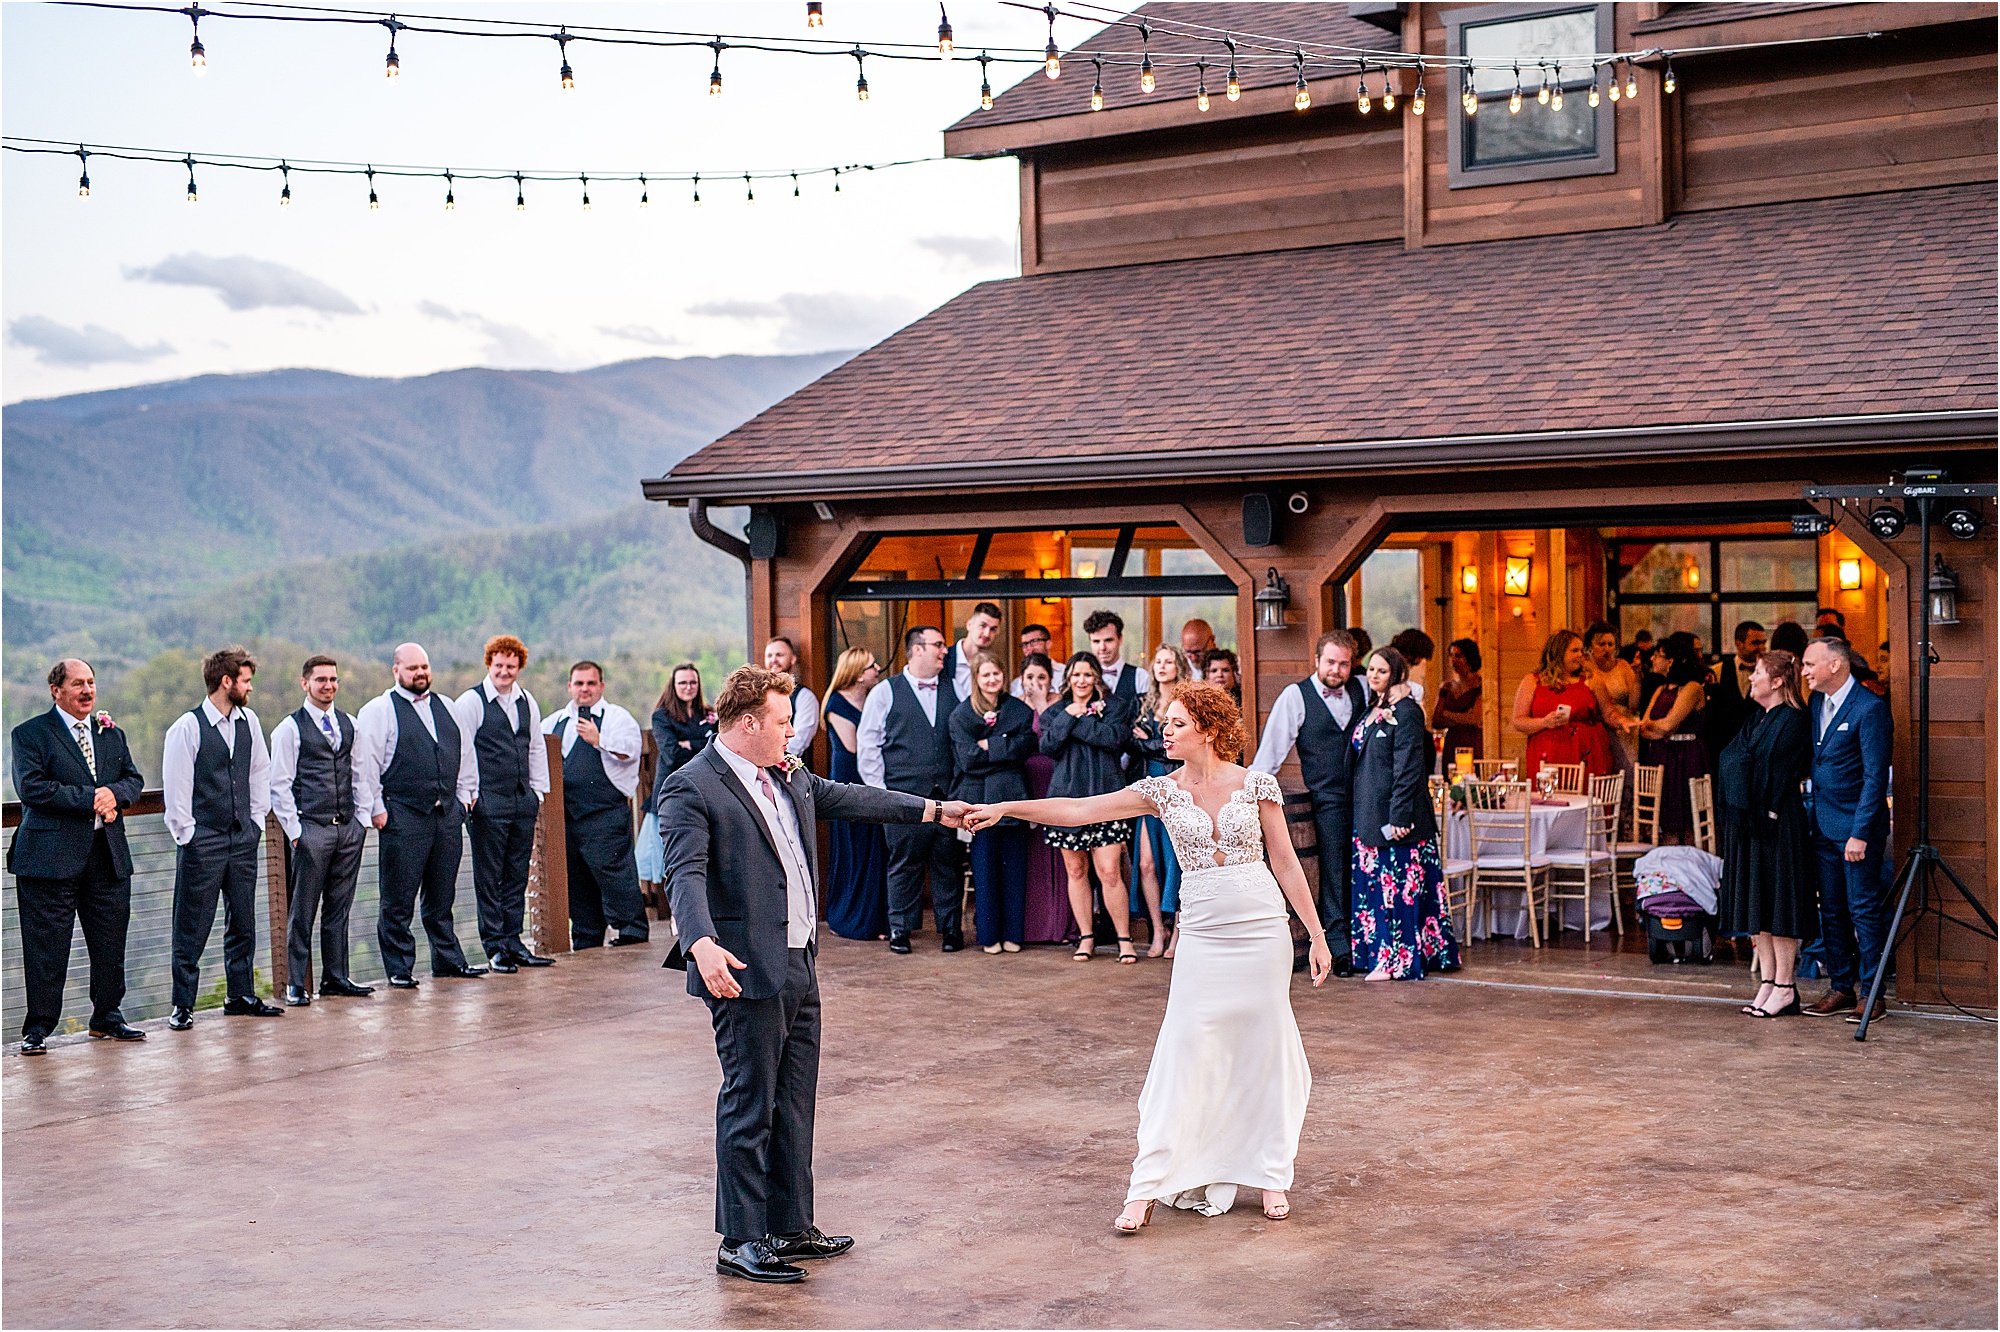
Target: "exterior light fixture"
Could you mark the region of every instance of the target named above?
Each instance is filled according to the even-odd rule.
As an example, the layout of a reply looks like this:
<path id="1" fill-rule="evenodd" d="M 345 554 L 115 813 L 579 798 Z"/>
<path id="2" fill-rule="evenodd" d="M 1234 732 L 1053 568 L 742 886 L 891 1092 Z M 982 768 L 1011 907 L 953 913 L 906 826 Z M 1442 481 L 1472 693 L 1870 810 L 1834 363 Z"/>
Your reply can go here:
<path id="1" fill-rule="evenodd" d="M 1506 556 L 1503 581 L 1503 591 L 1505 595 L 1525 597 L 1530 594 L 1532 563 L 1531 556 Z"/>
<path id="2" fill-rule="evenodd" d="M 1837 578 L 1839 590 L 1852 591 L 1859 590 L 1862 585 L 1861 562 L 1856 558 L 1842 558 L 1837 563 Z"/>
<path id="3" fill-rule="evenodd" d="M 1956 625 L 1960 622 L 1956 614 L 1957 577 L 1940 556 L 1934 556 L 1934 563 L 1928 579 L 1927 587 L 1929 618 L 1933 625 Z"/>
<path id="4" fill-rule="evenodd" d="M 1468 564 L 1461 567 L 1460 574 L 1460 587 L 1462 592 L 1469 595 L 1477 593 L 1479 583 L 1477 566 L 1473 564 Z"/>
<path id="5" fill-rule="evenodd" d="M 1260 631 L 1282 629 L 1286 626 L 1286 611 L 1289 604 L 1290 591 L 1288 582 L 1279 575 L 1275 567 L 1268 567 L 1266 585 L 1255 593 L 1256 629 Z"/>

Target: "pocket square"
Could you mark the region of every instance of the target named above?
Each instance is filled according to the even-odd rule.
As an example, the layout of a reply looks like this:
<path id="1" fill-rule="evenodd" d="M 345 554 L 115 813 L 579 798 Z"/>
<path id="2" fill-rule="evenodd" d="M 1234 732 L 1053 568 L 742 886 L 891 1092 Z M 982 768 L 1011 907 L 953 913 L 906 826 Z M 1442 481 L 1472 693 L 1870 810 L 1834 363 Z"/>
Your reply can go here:
<path id="1" fill-rule="evenodd" d="M 1849 730 L 1849 723 L 1842 723 L 1835 728 L 1838 731 L 1844 732 Z"/>

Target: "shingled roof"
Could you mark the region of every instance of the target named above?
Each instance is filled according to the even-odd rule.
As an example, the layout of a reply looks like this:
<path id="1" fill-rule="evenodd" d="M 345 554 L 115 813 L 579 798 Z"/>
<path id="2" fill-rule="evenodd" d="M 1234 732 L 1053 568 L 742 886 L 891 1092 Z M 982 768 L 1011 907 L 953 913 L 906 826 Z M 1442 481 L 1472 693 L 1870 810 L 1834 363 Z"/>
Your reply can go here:
<path id="1" fill-rule="evenodd" d="M 1238 82 L 1246 89 L 1293 84 L 1294 68 L 1272 62 L 1271 46 L 1288 53 L 1303 44 L 1311 61 L 1308 76 L 1317 79 L 1331 70 L 1329 46 L 1363 52 L 1401 50 L 1398 36 L 1368 22 L 1349 17 L 1345 5 L 1324 3 L 1153 3 L 1138 7 L 1129 19 L 1169 25 L 1153 30 L 1148 46 L 1156 61 L 1190 61 L 1199 55 L 1210 61 L 1208 88 L 1221 101 L 1228 58 L 1218 39 L 1233 32 L 1243 50 Z M 1061 78 L 1051 81 L 1039 67 L 997 97 L 992 109 L 975 111 L 949 128 L 954 131 L 1087 113 L 1092 80 L 1091 53 L 1139 52 L 1140 35 L 1132 28 L 1107 26 L 1064 53 Z M 1161 63 L 1156 69 L 1156 90 L 1150 95 L 1139 90 L 1137 69 L 1123 64 L 1105 68 L 1103 86 L 1106 110 L 1195 97 L 1198 72 L 1187 63 Z M 1189 30 L 1197 27 L 1212 30 L 1209 41 Z"/>
<path id="2" fill-rule="evenodd" d="M 1105 480 L 1178 468 L 1188 475 L 1303 447 L 1332 467 L 1344 455 L 1414 459 L 1424 441 L 1468 441 L 1463 458 L 1503 457 L 1506 440 L 1543 432 L 1646 431 L 1727 423 L 1992 411 L 1996 403 L 1995 187 L 1979 184 L 1684 215 L 1652 228 L 1420 249 L 1385 242 L 1032 276 L 978 285 L 688 458 L 646 489 L 653 498 L 736 499 L 903 489 L 981 464 L 1076 463 Z"/>

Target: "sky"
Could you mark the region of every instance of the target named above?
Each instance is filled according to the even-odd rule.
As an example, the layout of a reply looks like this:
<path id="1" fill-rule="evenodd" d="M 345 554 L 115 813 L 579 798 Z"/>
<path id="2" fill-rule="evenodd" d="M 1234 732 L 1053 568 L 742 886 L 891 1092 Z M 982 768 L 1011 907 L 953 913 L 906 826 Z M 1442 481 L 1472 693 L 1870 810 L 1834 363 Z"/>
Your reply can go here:
<path id="1" fill-rule="evenodd" d="M 401 77 L 385 78 L 382 27 L 203 20 L 206 74 L 191 73 L 186 17 L 9 2 L 0 6 L 0 115 L 6 134 L 194 152 L 480 168 L 704 173 L 698 209 L 686 184 L 655 184 L 642 211 L 636 183 L 593 183 L 585 212 L 578 181 L 527 186 L 528 210 L 516 212 L 513 182 L 459 182 L 447 213 L 442 181 L 377 178 L 381 209 L 370 211 L 363 178 L 293 174 L 293 206 L 279 209 L 276 174 L 198 168 L 199 203 L 188 205 L 180 166 L 92 159 L 90 198 L 78 198 L 76 158 L 0 154 L 0 400 L 10 401 L 214 373 L 302 366 L 397 377 L 471 365 L 567 370 L 638 357 L 806 352 L 867 346 L 976 282 L 1018 274 L 1018 168 L 1012 160 L 942 162 L 844 176 L 837 196 L 828 177 L 758 182 L 748 203 L 740 173 L 938 156 L 944 127 L 978 106 L 976 61 L 868 61 L 869 101 L 857 101 L 853 60 L 725 50 L 723 95 L 707 95 L 711 52 L 571 44 L 576 90 L 561 92 L 555 42 L 401 34 Z M 435 0 L 423 12 L 806 37 L 803 3 L 458 5 Z M 865 43 L 935 39 L 935 5 L 827 0 L 824 36 Z M 1045 41 L 1041 17 L 987 0 L 958 0 L 950 14 L 960 51 Z M 998 92 L 1028 67 L 993 67 Z"/>

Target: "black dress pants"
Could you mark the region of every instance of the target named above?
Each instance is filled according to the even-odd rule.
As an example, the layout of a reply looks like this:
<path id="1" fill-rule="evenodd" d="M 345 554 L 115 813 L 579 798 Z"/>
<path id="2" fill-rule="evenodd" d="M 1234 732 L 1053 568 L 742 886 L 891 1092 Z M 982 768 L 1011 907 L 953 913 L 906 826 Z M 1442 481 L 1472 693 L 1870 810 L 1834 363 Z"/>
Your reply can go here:
<path id="1" fill-rule="evenodd" d="M 525 920 L 525 901 L 538 808 L 530 804 L 524 811 L 489 815 L 483 801 L 474 807 L 469 826 L 480 939 L 489 961 L 527 952 L 520 939 Z"/>
<path id="2" fill-rule="evenodd" d="M 433 973 L 467 966 L 453 923 L 456 879 L 463 849 L 463 806 L 451 799 L 430 810 L 389 802 L 387 824 L 378 834 L 380 896 L 378 942 L 387 975 L 411 975 L 416 960 L 411 918 L 421 897 L 421 915 L 429 946 Z"/>
<path id="3" fill-rule="evenodd" d="M 322 969 L 320 979 L 349 979 L 349 919 L 357 890 L 367 825 L 353 817 L 338 825 L 304 821 L 290 858 L 291 891 L 287 939 L 288 983 L 310 988 L 313 929 L 316 915 L 320 923 Z"/>
<path id="4" fill-rule="evenodd" d="M 790 949 L 785 981 L 778 995 L 763 999 L 708 999 L 724 1081 L 717 1097 L 717 1190 L 715 1228 L 724 1238 L 739 1240 L 800 1233 L 813 1225 L 812 1154 L 822 1012 L 816 979 L 816 946 Z"/>
<path id="5" fill-rule="evenodd" d="M 1329 946 L 1337 958 L 1350 956 L 1352 903 L 1351 878 L 1353 819 L 1351 808 L 1314 800 L 1313 811 L 1318 852 L 1319 909 Z"/>
<path id="6" fill-rule="evenodd" d="M 883 824 L 887 853 L 886 869 L 889 928 L 913 933 L 921 925 L 924 878 L 928 875 L 935 926 L 942 933 L 960 930 L 964 889 L 965 847 L 952 828 L 939 824 Z"/>
<path id="7" fill-rule="evenodd" d="M 256 997 L 253 963 L 256 949 L 256 883 L 260 837 L 257 831 L 226 832 L 197 826 L 189 841 L 179 848 L 173 901 L 172 1006 L 193 1008 L 199 993 L 199 963 L 211 935 L 219 900 L 225 919 L 224 955 L 227 998 Z"/>
<path id="8" fill-rule="evenodd" d="M 602 948 L 607 927 L 614 928 L 620 938 L 647 940 L 650 932 L 644 901 L 639 890 L 629 810 L 623 805 L 566 821 L 566 849 L 569 910 L 573 949 Z"/>
<path id="9" fill-rule="evenodd" d="M 119 1010 L 126 988 L 124 962 L 130 915 L 130 879 L 116 874 L 105 834 L 99 830 L 82 874 L 64 879 L 18 877 L 16 881 L 27 1009 L 21 1032 L 53 1033 L 60 1019 L 75 927 L 80 919 L 90 961 L 91 1026 L 124 1020 Z"/>

